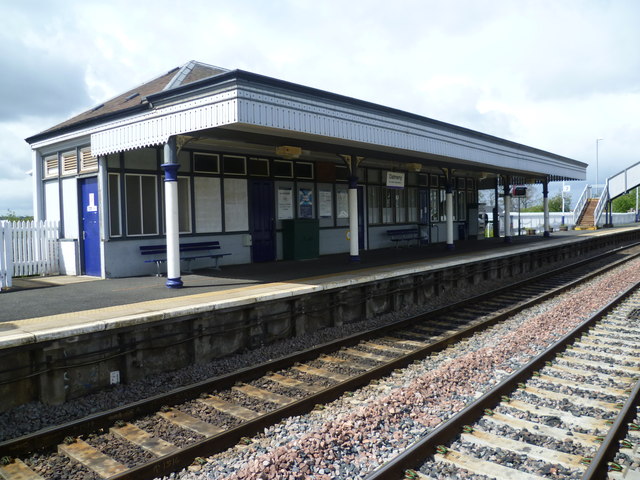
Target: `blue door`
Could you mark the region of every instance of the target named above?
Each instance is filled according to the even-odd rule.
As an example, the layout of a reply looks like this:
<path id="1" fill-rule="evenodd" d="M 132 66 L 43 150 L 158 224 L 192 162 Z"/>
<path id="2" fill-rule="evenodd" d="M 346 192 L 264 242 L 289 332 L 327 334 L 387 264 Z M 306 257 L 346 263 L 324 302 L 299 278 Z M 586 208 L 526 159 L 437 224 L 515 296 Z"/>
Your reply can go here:
<path id="1" fill-rule="evenodd" d="M 81 226 L 82 230 L 80 238 L 82 261 L 82 273 L 86 275 L 95 276 L 101 276 L 100 237 L 98 207 L 98 197 L 97 178 L 93 177 L 80 180 L 81 206 L 82 217 Z"/>
<path id="2" fill-rule="evenodd" d="M 266 262 L 276 260 L 275 237 L 275 209 L 274 186 L 272 181 L 262 180 L 251 180 L 251 187 L 250 204 L 251 212 L 250 216 L 251 222 L 250 226 L 252 238 L 252 262 Z"/>

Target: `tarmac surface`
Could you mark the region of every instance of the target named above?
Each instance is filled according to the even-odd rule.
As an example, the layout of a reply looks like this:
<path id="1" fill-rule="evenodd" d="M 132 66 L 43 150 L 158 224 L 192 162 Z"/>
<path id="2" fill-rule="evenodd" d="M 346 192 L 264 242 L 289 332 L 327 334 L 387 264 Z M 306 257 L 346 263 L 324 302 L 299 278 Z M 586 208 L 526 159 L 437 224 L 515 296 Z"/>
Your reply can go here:
<path id="1" fill-rule="evenodd" d="M 157 300 L 163 300 L 157 304 L 166 304 L 165 300 L 174 298 L 182 303 L 188 299 L 182 297 L 210 292 L 219 292 L 281 282 L 301 281 L 349 272 L 358 273 L 384 266 L 405 265 L 432 259 L 453 259 L 457 257 L 471 257 L 492 250 L 503 253 L 530 244 L 543 242 L 551 245 L 556 242 L 565 241 L 574 236 L 589 233 L 588 231 L 555 232 L 549 239 L 541 236 L 514 236 L 512 243 L 505 243 L 503 238 L 457 241 L 453 250 L 447 250 L 443 244 L 384 249 L 360 252 L 361 262 L 351 263 L 347 253 L 323 256 L 317 259 L 300 261 L 282 261 L 254 264 L 221 266 L 221 270 L 207 269 L 181 275 L 185 286 L 181 289 L 170 289 L 165 286 L 166 278 L 151 276 L 110 279 L 68 276 L 14 278 L 13 287 L 0 293 L 0 322 L 4 322 L 65 314 L 76 317 L 79 312 L 121 306 L 126 310 L 126 306 L 146 302 L 147 306 Z"/>

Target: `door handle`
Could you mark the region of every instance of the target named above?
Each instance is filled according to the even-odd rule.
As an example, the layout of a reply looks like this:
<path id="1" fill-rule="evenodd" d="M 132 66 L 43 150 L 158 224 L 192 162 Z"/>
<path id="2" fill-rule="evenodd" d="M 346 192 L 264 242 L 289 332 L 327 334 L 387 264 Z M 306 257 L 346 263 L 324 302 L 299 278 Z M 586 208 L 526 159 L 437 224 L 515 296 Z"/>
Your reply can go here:
<path id="1" fill-rule="evenodd" d="M 86 231 L 83 231 L 82 234 L 82 239 L 85 240 L 86 240 Z"/>

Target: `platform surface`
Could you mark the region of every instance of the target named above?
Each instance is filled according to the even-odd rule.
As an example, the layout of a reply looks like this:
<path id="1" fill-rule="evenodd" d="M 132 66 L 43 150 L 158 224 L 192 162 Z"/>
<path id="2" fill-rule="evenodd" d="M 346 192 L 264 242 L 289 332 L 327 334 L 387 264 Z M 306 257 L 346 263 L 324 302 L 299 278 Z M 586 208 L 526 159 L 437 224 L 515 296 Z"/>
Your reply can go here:
<path id="1" fill-rule="evenodd" d="M 523 251 L 580 241 L 589 236 L 609 235 L 640 226 L 592 231 L 575 231 L 555 233 L 548 239 L 541 236 L 515 236 L 512 243 L 506 243 L 500 238 L 456 242 L 455 250 L 446 250 L 443 244 L 414 247 L 394 248 L 361 252 L 361 262 L 351 263 L 348 254 L 327 255 L 315 260 L 297 261 L 284 261 L 256 264 L 222 266 L 222 270 L 203 270 L 182 276 L 184 289 L 169 289 L 165 287 L 165 278 L 152 276 L 102 280 L 90 277 L 47 277 L 15 279 L 13 289 L 0 293 L 0 348 L 4 348 L 159 320 L 177 316 L 276 299 L 395 276 L 416 273 L 474 261 L 513 254 Z"/>

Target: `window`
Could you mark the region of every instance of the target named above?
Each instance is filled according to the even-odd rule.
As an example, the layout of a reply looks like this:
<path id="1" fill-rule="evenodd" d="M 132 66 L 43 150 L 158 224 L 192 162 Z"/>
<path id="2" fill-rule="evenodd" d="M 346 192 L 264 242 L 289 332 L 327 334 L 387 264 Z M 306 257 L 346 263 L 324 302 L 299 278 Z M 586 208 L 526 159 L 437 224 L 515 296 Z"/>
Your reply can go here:
<path id="1" fill-rule="evenodd" d="M 244 157 L 228 155 L 223 155 L 223 168 L 225 174 L 236 175 L 246 175 L 246 158 Z"/>
<path id="2" fill-rule="evenodd" d="M 407 202 L 407 222 L 414 223 L 418 221 L 418 188 L 406 188 Z"/>
<path id="3" fill-rule="evenodd" d="M 281 160 L 274 160 L 273 165 L 273 176 L 279 178 L 293 178 L 293 162 L 289 161 Z"/>
<path id="4" fill-rule="evenodd" d="M 44 178 L 57 177 L 58 175 L 58 158 L 57 153 L 56 155 L 52 155 L 44 158 L 43 164 L 44 172 Z"/>
<path id="5" fill-rule="evenodd" d="M 430 222 L 437 222 L 440 220 L 439 203 L 439 189 L 430 189 Z"/>
<path id="6" fill-rule="evenodd" d="M 108 176 L 109 198 L 109 210 L 110 232 L 110 237 L 119 237 L 122 235 L 121 224 L 121 205 L 120 182 L 120 175 L 111 173 Z"/>
<path id="7" fill-rule="evenodd" d="M 222 232 L 221 194 L 220 178 L 214 177 L 194 177 L 194 184 L 195 222 L 196 233 Z"/>
<path id="8" fill-rule="evenodd" d="M 98 169 L 98 159 L 92 155 L 89 147 L 85 147 L 80 152 L 80 171 L 83 172 L 94 171 Z"/>
<path id="9" fill-rule="evenodd" d="M 439 192 L 439 201 L 440 205 L 439 207 L 440 217 L 440 221 L 446 221 L 446 190 L 444 189 L 440 189 Z"/>
<path id="10" fill-rule="evenodd" d="M 267 159 L 259 158 L 249 158 L 249 174 L 254 176 L 269 177 L 269 162 Z"/>
<path id="11" fill-rule="evenodd" d="M 62 175 L 67 175 L 76 174 L 78 170 L 77 158 L 76 151 L 66 152 L 61 155 L 62 167 Z"/>
<path id="12" fill-rule="evenodd" d="M 466 205 L 467 207 L 466 198 L 466 191 L 457 191 L 457 220 L 466 220 Z M 455 210 L 455 205 L 454 208 Z"/>
<path id="13" fill-rule="evenodd" d="M 178 177 L 178 197 L 179 219 L 179 233 L 191 233 L 191 212 L 190 177 Z"/>
<path id="14" fill-rule="evenodd" d="M 248 213 L 247 190 L 247 181 L 244 179 L 224 179 L 224 202 L 225 224 L 225 231 L 244 231 L 248 230 Z"/>
<path id="15" fill-rule="evenodd" d="M 125 177 L 125 182 L 127 229 L 127 235 L 158 235 L 158 230 L 157 185 L 155 175 L 143 175 L 127 174 Z"/>
<path id="16" fill-rule="evenodd" d="M 312 163 L 304 162 L 297 162 L 295 165 L 295 169 L 296 177 L 302 179 L 314 179 L 313 165 Z"/>
<path id="17" fill-rule="evenodd" d="M 217 154 L 201 153 L 194 153 L 194 171 L 204 173 L 219 173 L 219 157 Z"/>
<path id="18" fill-rule="evenodd" d="M 383 188 L 382 195 L 382 224 L 389 224 L 394 223 L 395 192 L 394 190 L 387 188 Z"/>
<path id="19" fill-rule="evenodd" d="M 369 185 L 367 188 L 367 199 L 369 222 L 371 224 L 377 224 L 381 223 L 380 212 L 381 201 L 380 197 L 381 193 L 381 187 Z"/>
<path id="20" fill-rule="evenodd" d="M 407 219 L 406 196 L 406 189 L 397 189 L 392 191 L 395 193 L 396 213 L 395 217 L 396 223 L 406 223 Z"/>

